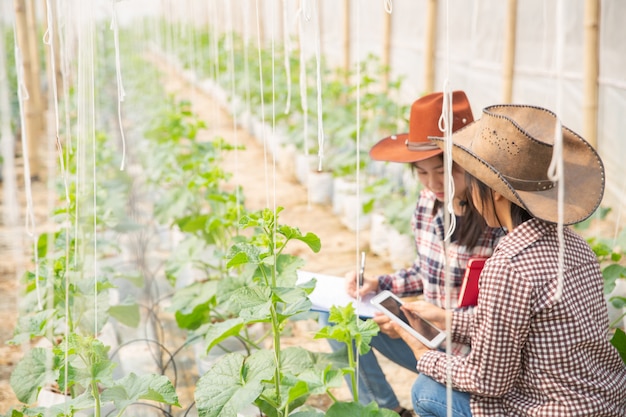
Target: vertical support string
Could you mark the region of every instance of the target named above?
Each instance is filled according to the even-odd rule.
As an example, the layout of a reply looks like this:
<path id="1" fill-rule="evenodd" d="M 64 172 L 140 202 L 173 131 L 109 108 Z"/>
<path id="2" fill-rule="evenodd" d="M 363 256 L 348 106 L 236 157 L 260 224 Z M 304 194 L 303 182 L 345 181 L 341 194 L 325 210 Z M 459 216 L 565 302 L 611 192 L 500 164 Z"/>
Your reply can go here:
<path id="1" fill-rule="evenodd" d="M 307 7 L 310 7 L 308 0 L 300 0 L 299 18 L 298 23 L 300 43 L 299 57 L 300 65 L 300 78 L 299 82 L 300 92 L 300 101 L 304 122 L 304 129 L 303 133 L 304 141 L 303 143 L 305 156 L 309 154 L 308 147 L 308 92 L 307 77 L 305 53 L 304 24 L 310 20 L 310 10 L 307 11 Z"/>
<path id="2" fill-rule="evenodd" d="M 270 207 L 269 200 L 269 188 L 267 152 L 266 134 L 264 126 L 265 122 L 265 108 L 264 97 L 263 74 L 261 46 L 260 12 L 259 5 L 259 0 L 256 0 L 256 14 L 257 36 L 257 47 L 259 71 L 259 92 L 261 100 L 261 124 L 263 125 L 262 132 L 262 139 L 264 150 L 264 168 L 265 176 L 266 198 L 266 207 Z"/>
<path id="3" fill-rule="evenodd" d="M 356 56 L 355 60 L 356 74 L 356 154 L 356 198 L 357 202 L 356 217 L 356 228 L 355 237 L 356 241 L 355 248 L 355 271 L 360 271 L 360 265 L 364 260 L 365 252 L 360 255 L 360 251 L 361 207 L 361 191 L 360 154 L 360 136 L 361 104 L 360 100 L 361 96 L 361 77 L 360 54 L 360 3 L 358 0 L 355 6 L 356 32 L 355 36 L 356 40 Z M 359 305 L 361 301 L 359 290 L 360 273 L 355 274 L 357 293 L 356 314 L 355 321 L 359 322 Z M 359 390 L 360 358 L 358 352 L 355 354 L 356 360 L 355 371 L 356 375 L 357 393 Z M 350 19 L 349 15 L 345 17 L 349 25 Z M 345 57 L 348 62 L 350 57 Z"/>
<path id="4" fill-rule="evenodd" d="M 565 249 L 563 224 L 564 210 L 563 165 L 563 145 L 562 128 L 561 123 L 558 117 L 561 113 L 562 109 L 563 81 L 563 56 L 565 44 L 565 16 L 566 8 L 563 0 L 557 0 L 556 27 L 556 42 L 555 49 L 557 80 L 557 90 L 555 95 L 557 120 L 555 127 L 553 153 L 548 172 L 549 180 L 557 182 L 557 216 L 558 220 L 557 227 L 557 234 L 559 246 L 558 254 L 557 285 L 555 293 L 552 298 L 554 302 L 558 302 L 561 298 L 564 284 L 564 255 Z"/>
<path id="5" fill-rule="evenodd" d="M 229 71 L 231 75 L 231 109 L 233 124 L 233 134 L 235 146 L 235 184 L 239 185 L 239 138 L 238 134 L 237 103 L 236 97 L 235 82 L 234 46 L 234 41 L 233 37 L 234 27 L 232 12 L 232 6 L 230 2 L 227 2 L 227 12 L 228 16 L 227 18 L 229 25 L 229 40 L 230 44 L 229 63 Z M 235 187 L 237 207 L 237 218 L 239 219 L 240 215 L 239 211 L 239 207 L 241 199 L 240 192 L 240 186 Z"/>
<path id="6" fill-rule="evenodd" d="M 452 283 L 451 270 L 452 266 L 448 258 L 450 252 L 449 248 L 453 231 L 456 226 L 456 219 L 453 205 L 454 201 L 455 187 L 452 172 L 452 131 L 453 121 L 452 90 L 449 84 L 450 46 L 449 34 L 450 30 L 449 13 L 449 0 L 445 1 L 445 76 L 443 88 L 443 102 L 442 115 L 440 119 L 440 128 L 444 134 L 445 139 L 444 160 L 444 191 L 445 209 L 443 210 L 445 235 L 444 239 L 445 295 L 445 309 L 449 311 L 451 307 L 451 299 Z M 452 362 L 448 360 L 446 370 L 446 386 L 447 416 L 452 417 Z M 452 341 L 449 336 L 446 340 L 446 353 L 450 358 L 452 354 Z M 452 326 L 451 317 L 447 313 L 445 327 L 449 335 Z"/>
<path id="7" fill-rule="evenodd" d="M 117 16 L 117 0 L 112 0 L 112 19 L 110 28 L 113 32 L 114 36 L 115 60 L 116 70 L 116 76 L 118 97 L 117 110 L 117 114 L 122 144 L 122 159 L 121 161 L 120 170 L 123 171 L 125 167 L 126 151 L 126 142 L 122 119 L 122 103 L 125 98 L 125 91 L 123 85 L 122 78 L 119 41 L 119 32 Z"/>
<path id="8" fill-rule="evenodd" d="M 35 278 L 38 308 L 43 310 L 43 304 L 41 300 L 41 294 L 39 286 L 39 261 L 37 247 L 36 223 L 34 213 L 30 168 L 28 146 L 28 142 L 30 138 L 26 129 L 26 120 L 24 102 L 30 99 L 27 88 L 25 84 L 22 56 L 21 51 L 16 40 L 14 49 L 17 72 L 17 82 L 18 104 L 20 115 L 20 127 L 22 134 L 22 151 L 24 168 L 24 183 L 26 200 L 25 231 L 32 241 L 33 252 L 35 268 Z M 17 30 L 14 22 L 14 37 L 17 41 Z"/>
<path id="9" fill-rule="evenodd" d="M 290 114 L 291 100 L 291 77 L 290 54 L 291 47 L 288 26 L 288 4 L 287 0 L 282 0 L 283 4 L 282 9 L 283 13 L 282 14 L 283 23 L 284 61 L 286 75 L 287 85 L 287 95 L 284 113 L 286 115 Z"/>
<path id="10" fill-rule="evenodd" d="M 320 19 L 318 11 L 319 10 L 317 0 L 314 4 L 315 16 L 315 45 L 316 67 L 317 104 L 318 134 L 318 155 L 319 159 L 318 170 L 322 172 L 322 166 L 324 155 L 324 145 L 325 137 L 324 139 L 323 119 L 322 92 L 321 69 L 321 48 Z"/>

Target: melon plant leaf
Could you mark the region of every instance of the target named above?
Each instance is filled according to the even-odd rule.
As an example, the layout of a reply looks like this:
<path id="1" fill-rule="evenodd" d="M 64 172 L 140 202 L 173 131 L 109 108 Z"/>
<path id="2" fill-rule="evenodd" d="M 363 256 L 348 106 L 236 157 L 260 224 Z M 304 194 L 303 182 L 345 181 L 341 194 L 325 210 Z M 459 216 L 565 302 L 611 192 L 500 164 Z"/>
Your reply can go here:
<path id="1" fill-rule="evenodd" d="M 102 402 L 113 401 L 117 409 L 121 411 L 130 405 L 140 400 L 145 400 L 154 401 L 171 405 L 180 406 L 174 387 L 168 378 L 164 375 L 148 374 L 139 376 L 133 373 L 131 373 L 117 381 L 113 386 L 104 390 L 101 395 Z"/>
<path id="2" fill-rule="evenodd" d="M 139 308 L 138 304 L 132 303 L 134 304 L 124 304 L 112 306 L 109 307 L 108 312 L 109 315 L 117 320 L 121 323 L 130 327 L 137 328 L 140 322 L 140 315 Z"/>
<path id="3" fill-rule="evenodd" d="M 243 287 L 233 292 L 234 301 L 237 305 L 239 312 L 239 316 L 247 322 L 265 321 L 270 317 L 271 297 L 271 291 L 269 287 Z"/>
<path id="4" fill-rule="evenodd" d="M 238 317 L 237 318 L 229 319 L 222 322 L 214 323 L 206 326 L 206 332 L 204 333 L 204 337 L 207 352 L 215 346 L 229 337 L 237 336 L 240 332 L 244 325 L 244 320 Z"/>
<path id="5" fill-rule="evenodd" d="M 373 402 L 367 405 L 365 405 L 355 402 L 336 402 L 326 411 L 326 417 L 341 417 L 348 416 L 371 417 L 397 417 L 398 415 L 396 412 L 389 409 L 379 409 L 377 405 Z"/>
<path id="6" fill-rule="evenodd" d="M 271 379 L 273 375 L 275 367 L 273 360 L 272 352 L 261 350 L 254 353 L 247 358 L 237 353 L 227 354 L 201 377 L 196 386 L 195 399 L 200 417 L 235 417 L 238 411 L 251 404 L 263 393 L 263 381 Z"/>
<path id="7" fill-rule="evenodd" d="M 624 363 L 626 364 L 626 334 L 622 329 L 616 329 L 611 341 L 613 345 L 618 351 Z"/>
<path id="8" fill-rule="evenodd" d="M 23 403 L 28 404 L 34 403 L 41 388 L 47 384 L 55 382 L 57 378 L 57 372 L 53 370 L 56 358 L 49 349 L 39 348 L 34 348 L 30 350 L 16 366 L 10 377 L 10 384 L 18 400 Z"/>

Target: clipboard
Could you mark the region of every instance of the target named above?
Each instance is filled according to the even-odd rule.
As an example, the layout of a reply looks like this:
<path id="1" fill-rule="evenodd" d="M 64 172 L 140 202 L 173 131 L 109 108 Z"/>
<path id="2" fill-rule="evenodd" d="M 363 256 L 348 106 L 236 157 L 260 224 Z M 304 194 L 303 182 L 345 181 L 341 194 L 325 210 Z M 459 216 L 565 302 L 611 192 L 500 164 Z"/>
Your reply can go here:
<path id="1" fill-rule="evenodd" d="M 361 318 L 372 318 L 377 310 L 369 301 L 376 295 L 374 293 L 368 294 L 362 297 L 358 304 L 356 299 L 349 296 L 344 289 L 345 281 L 344 277 L 335 276 L 299 270 L 297 272 L 298 278 L 296 283 L 298 284 L 306 282 L 314 278 L 317 280 L 315 290 L 308 296 L 312 304 L 311 311 L 328 312 L 333 305 L 343 307 L 350 303 L 354 306 L 357 313 Z"/>

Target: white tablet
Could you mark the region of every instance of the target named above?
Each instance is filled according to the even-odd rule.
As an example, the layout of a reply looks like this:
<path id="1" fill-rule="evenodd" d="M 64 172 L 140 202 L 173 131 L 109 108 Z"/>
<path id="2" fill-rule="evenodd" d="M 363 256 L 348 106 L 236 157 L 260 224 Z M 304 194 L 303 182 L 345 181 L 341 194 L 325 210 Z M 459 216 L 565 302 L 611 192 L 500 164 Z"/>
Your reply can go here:
<path id="1" fill-rule="evenodd" d="M 409 318 L 399 307 L 404 303 L 395 295 L 389 291 L 383 291 L 372 298 L 371 303 L 378 309 L 401 326 L 425 345 L 431 349 L 435 349 L 446 339 L 446 333 L 430 322 L 413 313 Z"/>

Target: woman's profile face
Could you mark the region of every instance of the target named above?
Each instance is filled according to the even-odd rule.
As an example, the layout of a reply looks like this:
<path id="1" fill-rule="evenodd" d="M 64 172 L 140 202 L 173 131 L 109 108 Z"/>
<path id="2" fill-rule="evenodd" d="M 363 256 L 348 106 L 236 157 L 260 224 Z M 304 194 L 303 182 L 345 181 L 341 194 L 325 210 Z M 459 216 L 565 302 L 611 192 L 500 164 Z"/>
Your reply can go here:
<path id="1" fill-rule="evenodd" d="M 439 201 L 444 202 L 445 198 L 444 187 L 445 189 L 445 177 L 444 179 L 445 168 L 442 155 L 440 154 L 424 160 L 413 163 L 419 180 L 422 185 L 434 193 Z M 466 191 L 465 172 L 459 165 L 453 163 L 452 173 L 455 189 L 455 200 L 464 200 Z"/>

